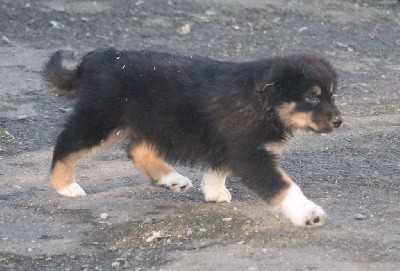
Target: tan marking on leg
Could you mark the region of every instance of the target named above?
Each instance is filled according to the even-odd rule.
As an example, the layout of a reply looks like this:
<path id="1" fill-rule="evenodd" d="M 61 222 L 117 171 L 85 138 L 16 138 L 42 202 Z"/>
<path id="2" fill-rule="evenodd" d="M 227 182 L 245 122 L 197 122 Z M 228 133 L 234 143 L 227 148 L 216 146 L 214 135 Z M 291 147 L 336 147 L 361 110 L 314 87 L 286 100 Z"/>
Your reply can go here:
<path id="1" fill-rule="evenodd" d="M 282 178 L 288 185 L 285 189 L 278 193 L 272 201 L 272 206 L 277 206 L 281 204 L 282 202 L 286 197 L 289 190 L 290 186 L 294 184 L 293 180 L 290 177 L 284 170 L 279 167 L 278 170 L 281 174 Z"/>
<path id="2" fill-rule="evenodd" d="M 126 134 L 124 130 L 119 130 L 111 133 L 106 140 L 102 140 L 100 144 L 90 149 L 86 149 L 75 153 L 72 153 L 63 159 L 56 162 L 52 170 L 51 175 L 51 182 L 54 188 L 58 191 L 65 189 L 75 182 L 74 174 L 74 170 L 77 163 L 80 159 L 91 154 L 95 154 L 104 149 L 108 148 L 117 143 L 123 138 L 124 138 Z"/>
<path id="3" fill-rule="evenodd" d="M 148 177 L 157 181 L 160 181 L 162 177 L 176 171 L 166 163 L 158 154 L 156 149 L 152 145 L 147 142 L 140 142 L 142 143 L 135 144 L 134 147 L 129 150 L 129 152 L 132 161 L 139 171 L 144 175 Z"/>
<path id="4" fill-rule="evenodd" d="M 314 86 L 313 85 L 312 90 L 317 96 L 320 96 L 322 92 L 321 88 L 318 86 Z"/>
<path id="5" fill-rule="evenodd" d="M 57 161 L 54 166 L 51 173 L 51 181 L 54 188 L 58 191 L 64 189 L 73 183 L 75 183 L 74 170 L 78 160 L 86 154 L 91 151 L 82 151 L 77 153 L 72 154 L 60 161 Z"/>

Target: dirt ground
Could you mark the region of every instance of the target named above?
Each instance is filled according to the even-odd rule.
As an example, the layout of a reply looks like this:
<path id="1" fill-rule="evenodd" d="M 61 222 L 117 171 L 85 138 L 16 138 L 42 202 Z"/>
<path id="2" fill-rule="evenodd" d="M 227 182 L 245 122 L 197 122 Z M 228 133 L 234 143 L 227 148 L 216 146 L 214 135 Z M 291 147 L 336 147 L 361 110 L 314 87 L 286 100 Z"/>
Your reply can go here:
<path id="1" fill-rule="evenodd" d="M 400 5 L 397 1 L 325 0 L 316 1 L 302 0 L 258 0 L 236 1 L 232 0 L 72 1 L 42 1 L 0 0 L 0 270 L 336 270 L 400 270 L 400 37 Z M 83 198 L 69 199 L 57 195 L 49 184 L 49 168 L 53 146 L 74 101 L 56 95 L 52 89 L 42 82 L 40 74 L 43 63 L 54 50 L 65 49 L 69 64 L 74 64 L 81 55 L 94 48 L 110 46 L 125 49 L 149 49 L 186 54 L 196 54 L 224 60 L 242 61 L 296 52 L 318 53 L 330 59 L 341 75 L 337 101 L 343 113 L 344 126 L 333 134 L 323 136 L 299 131 L 283 155 L 283 166 L 302 188 L 305 194 L 323 207 L 330 217 L 323 227 L 310 230 L 293 228 L 287 220 L 268 212 L 266 204 L 248 194 L 234 177 L 229 180 L 228 187 L 234 197 L 231 204 L 208 204 L 204 202 L 199 186 L 200 170 L 178 166 L 178 170 L 195 181 L 193 190 L 184 194 L 173 194 L 151 185 L 137 173 L 126 157 L 123 144 L 100 156 L 82 161 L 77 170 L 79 182 L 89 195 Z M 150 240 L 154 232 L 160 232 L 162 238 Z"/>

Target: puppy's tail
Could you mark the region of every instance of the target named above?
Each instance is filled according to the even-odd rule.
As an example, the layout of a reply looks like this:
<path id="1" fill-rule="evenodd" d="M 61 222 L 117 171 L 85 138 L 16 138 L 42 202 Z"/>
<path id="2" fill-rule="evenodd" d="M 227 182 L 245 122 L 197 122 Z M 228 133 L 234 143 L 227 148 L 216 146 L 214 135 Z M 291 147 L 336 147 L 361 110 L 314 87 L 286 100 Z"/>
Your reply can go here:
<path id="1" fill-rule="evenodd" d="M 50 83 L 58 89 L 66 93 L 66 94 L 70 93 L 74 89 L 76 78 L 77 70 L 70 70 L 62 66 L 62 52 L 57 50 L 51 57 L 49 61 L 45 64 L 44 69 L 44 78 Z"/>

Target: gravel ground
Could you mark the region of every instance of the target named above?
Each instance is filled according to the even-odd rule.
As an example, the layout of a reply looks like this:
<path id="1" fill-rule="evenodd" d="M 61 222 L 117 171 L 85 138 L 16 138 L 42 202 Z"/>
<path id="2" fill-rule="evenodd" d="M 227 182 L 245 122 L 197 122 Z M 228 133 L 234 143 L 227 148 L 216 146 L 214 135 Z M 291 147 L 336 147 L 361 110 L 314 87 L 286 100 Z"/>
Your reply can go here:
<path id="1" fill-rule="evenodd" d="M 244 1 L 225 0 L 79 1 L 44 1 L 0 0 L 0 270 L 336 270 L 400 270 L 400 91 L 400 4 L 396 1 L 327 0 L 313 1 L 248 0 Z M 227 183 L 234 200 L 229 204 L 205 204 L 197 181 L 190 193 L 174 194 L 152 186 L 138 174 L 125 156 L 124 143 L 100 156 L 84 160 L 78 165 L 77 175 L 81 185 L 89 194 L 86 198 L 69 199 L 58 196 L 49 184 L 49 168 L 53 146 L 74 101 L 57 95 L 51 88 L 42 82 L 40 74 L 43 64 L 52 52 L 63 48 L 67 53 L 68 64 L 75 65 L 80 56 L 94 48 L 109 46 L 125 49 L 149 49 L 189 55 L 196 54 L 224 60 L 242 61 L 297 52 L 317 53 L 330 59 L 340 74 L 340 84 L 336 100 L 343 113 L 344 126 L 335 133 L 326 135 L 299 132 L 283 154 L 283 166 L 302 188 L 305 194 L 323 207 L 330 217 L 322 228 L 308 230 L 293 228 L 288 221 L 269 212 L 265 203 L 252 196 L 233 178 Z M 194 180 L 199 180 L 202 174 L 198 168 L 177 167 L 179 171 Z"/>

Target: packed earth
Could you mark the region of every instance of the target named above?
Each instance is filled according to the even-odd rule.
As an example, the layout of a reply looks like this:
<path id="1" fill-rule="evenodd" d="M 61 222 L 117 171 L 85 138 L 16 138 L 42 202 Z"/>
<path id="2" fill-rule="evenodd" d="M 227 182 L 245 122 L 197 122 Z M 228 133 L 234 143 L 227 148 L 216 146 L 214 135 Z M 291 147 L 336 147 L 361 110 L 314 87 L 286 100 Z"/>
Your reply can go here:
<path id="1" fill-rule="evenodd" d="M 0 270 L 386 270 L 400 270 L 400 3 L 395 0 L 287 0 L 235 0 L 67 1 L 44 1 L 0 0 Z M 243 61 L 301 52 L 321 55 L 330 60 L 340 76 L 336 101 L 342 112 L 344 124 L 332 134 L 322 135 L 298 131 L 283 154 L 282 166 L 300 186 L 307 197 L 323 207 L 329 216 L 324 226 L 312 229 L 294 228 L 288 220 L 269 211 L 268 205 L 244 189 L 239 179 L 233 176 L 226 185 L 234 198 L 230 204 L 205 203 L 200 189 L 201 169 L 177 166 L 178 171 L 193 180 L 194 187 L 186 193 L 175 194 L 155 186 L 141 176 L 126 157 L 124 144 L 79 163 L 76 174 L 79 182 L 89 196 L 71 199 L 59 196 L 50 185 L 49 172 L 53 146 L 65 120 L 73 109 L 74 100 L 61 95 L 43 81 L 41 75 L 43 64 L 55 50 L 63 49 L 69 67 L 73 67 L 85 53 L 99 47 L 140 50 L 145 49 L 188 55 L 199 55 L 222 60 Z"/>

